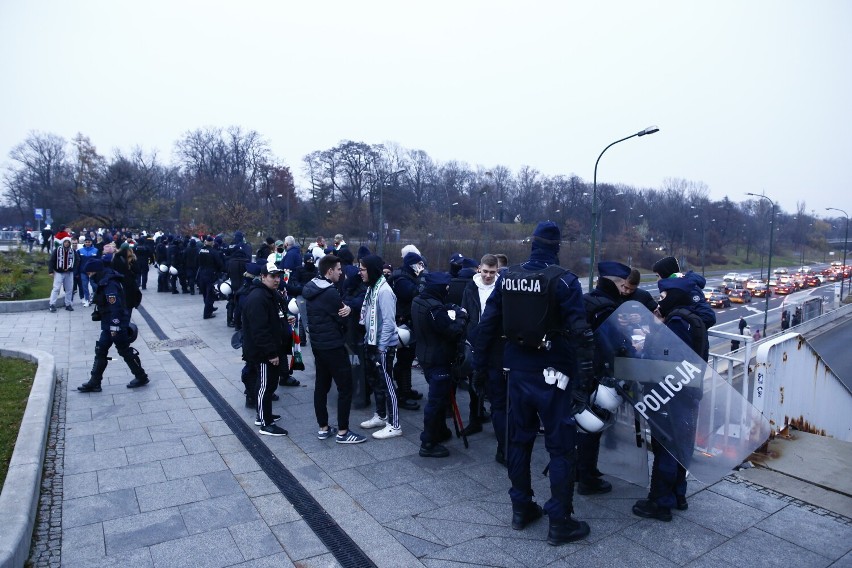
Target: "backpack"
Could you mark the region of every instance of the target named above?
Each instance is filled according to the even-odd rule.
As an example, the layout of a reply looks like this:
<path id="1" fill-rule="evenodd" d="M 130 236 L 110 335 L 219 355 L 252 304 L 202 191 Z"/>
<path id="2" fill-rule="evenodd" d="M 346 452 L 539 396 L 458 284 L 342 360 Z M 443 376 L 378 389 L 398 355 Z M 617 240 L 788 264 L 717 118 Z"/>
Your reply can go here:
<path id="1" fill-rule="evenodd" d="M 689 329 L 691 341 L 690 347 L 701 356 L 703 360 L 707 361 L 709 354 L 709 345 L 707 342 L 707 328 L 702 318 L 691 309 L 684 307 L 677 307 L 672 310 L 667 317 L 666 321 L 676 316 L 686 320 L 689 325 Z"/>

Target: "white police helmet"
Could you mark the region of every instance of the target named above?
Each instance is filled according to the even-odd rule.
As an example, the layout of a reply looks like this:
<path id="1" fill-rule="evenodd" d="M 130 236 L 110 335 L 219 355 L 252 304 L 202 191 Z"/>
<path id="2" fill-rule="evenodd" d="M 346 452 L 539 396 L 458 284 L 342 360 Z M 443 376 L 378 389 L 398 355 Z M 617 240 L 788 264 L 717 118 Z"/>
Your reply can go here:
<path id="1" fill-rule="evenodd" d="M 293 316 L 299 315 L 299 308 L 297 302 L 295 298 L 294 298 L 289 301 L 288 306 L 288 310 Z"/>
<path id="2" fill-rule="evenodd" d="M 602 385 L 604 384 L 599 384 L 597 390 L 592 394 L 592 403 L 610 412 L 615 412 L 622 403 L 623 399 L 613 387 Z"/>
<path id="3" fill-rule="evenodd" d="M 398 335 L 400 343 L 404 346 L 408 346 L 411 340 L 411 331 L 406 325 L 402 325 L 397 328 Z"/>
<path id="4" fill-rule="evenodd" d="M 229 296 L 232 292 L 232 288 L 229 279 L 221 283 L 218 288 L 219 293 L 225 296 Z"/>
<path id="5" fill-rule="evenodd" d="M 585 404 L 583 409 L 574 416 L 575 422 L 580 429 L 588 433 L 597 433 L 602 431 L 613 424 L 615 420 L 615 413 L 609 411 L 593 403 Z M 592 398 L 595 398 L 593 393 Z"/>
<path id="6" fill-rule="evenodd" d="M 168 268 L 169 274 L 173 275 L 173 276 L 178 274 L 178 270 L 176 267 L 172 266 Z"/>
<path id="7" fill-rule="evenodd" d="M 160 264 L 158 267 L 158 269 L 161 273 L 165 273 L 164 274 L 169 272 L 169 268 L 168 266 L 164 264 Z"/>

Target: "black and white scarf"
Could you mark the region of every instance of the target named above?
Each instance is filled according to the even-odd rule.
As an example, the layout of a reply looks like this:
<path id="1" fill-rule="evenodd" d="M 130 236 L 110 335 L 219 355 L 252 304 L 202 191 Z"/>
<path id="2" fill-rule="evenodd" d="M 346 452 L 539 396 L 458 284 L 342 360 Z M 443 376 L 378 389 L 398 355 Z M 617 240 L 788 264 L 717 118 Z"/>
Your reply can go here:
<path id="1" fill-rule="evenodd" d="M 62 246 L 57 249 L 56 264 L 56 271 L 65 272 L 71 270 L 74 266 L 74 251 L 72 247 L 65 248 L 67 247 Z"/>

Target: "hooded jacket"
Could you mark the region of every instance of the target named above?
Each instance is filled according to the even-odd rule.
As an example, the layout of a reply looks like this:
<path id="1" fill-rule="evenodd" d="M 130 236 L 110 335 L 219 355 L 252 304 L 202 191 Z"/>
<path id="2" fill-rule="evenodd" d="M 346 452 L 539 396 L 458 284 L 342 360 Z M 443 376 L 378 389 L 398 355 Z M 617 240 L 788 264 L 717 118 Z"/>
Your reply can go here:
<path id="1" fill-rule="evenodd" d="M 396 347 L 399 342 L 396 326 L 396 296 L 382 274 L 383 263 L 381 258 L 375 255 L 369 255 L 360 262 L 367 268 L 368 278 L 368 286 L 360 314 L 359 322 L 365 329 L 364 343 L 368 346 L 375 346 L 380 351 L 386 351 L 391 347 Z"/>
<path id="2" fill-rule="evenodd" d="M 287 318 L 288 311 L 282 296 L 276 291 L 270 289 L 259 280 L 254 280 L 242 308 L 243 354 L 243 360 L 250 362 L 266 362 L 275 357 L 280 357 L 289 353 L 292 339 Z"/>
<path id="3" fill-rule="evenodd" d="M 302 294 L 307 304 L 307 314 L 312 350 L 330 350 L 340 348 L 344 346 L 345 318 L 339 317 L 338 312 L 343 306 L 339 292 L 332 282 L 323 277 L 315 277 L 303 287 Z"/>
<path id="4" fill-rule="evenodd" d="M 416 340 L 416 355 L 420 364 L 425 368 L 438 368 L 449 369 L 455 358 L 457 351 L 457 341 L 464 335 L 467 319 L 459 312 L 454 320 L 449 317 L 448 312 L 449 306 L 444 303 L 447 295 L 445 287 L 426 286 L 423 292 L 412 301 L 411 312 L 414 333 Z"/>

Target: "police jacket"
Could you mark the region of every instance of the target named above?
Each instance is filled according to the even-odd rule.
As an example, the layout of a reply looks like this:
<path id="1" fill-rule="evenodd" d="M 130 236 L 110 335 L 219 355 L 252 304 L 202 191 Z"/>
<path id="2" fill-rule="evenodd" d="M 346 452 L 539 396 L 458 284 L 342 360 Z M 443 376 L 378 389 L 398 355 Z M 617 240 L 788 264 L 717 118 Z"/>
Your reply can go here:
<path id="1" fill-rule="evenodd" d="M 242 251 L 238 249 L 231 257 L 228 261 L 227 266 L 228 277 L 231 283 L 231 287 L 234 292 L 238 291 L 243 284 L 245 269 L 249 261 L 249 257 L 246 257 Z"/>
<path id="2" fill-rule="evenodd" d="M 144 239 L 138 243 L 134 252 L 143 270 L 147 270 L 148 265 L 151 263 L 153 252 L 151 247 L 153 243 L 150 239 Z"/>
<path id="3" fill-rule="evenodd" d="M 168 264 L 168 248 L 166 243 L 163 239 L 155 246 L 155 258 L 157 264 Z"/>
<path id="4" fill-rule="evenodd" d="M 448 316 L 448 309 L 455 309 L 452 304 L 444 304 L 444 299 L 441 294 L 432 287 L 427 287 L 422 293 L 413 300 L 411 307 L 411 315 L 413 330 L 416 340 L 416 354 L 419 364 L 426 368 L 449 368 L 455 359 L 459 340 L 464 334 L 467 318 L 464 312 L 457 311 L 455 321 Z"/>
<path id="5" fill-rule="evenodd" d="M 184 256 L 185 266 L 188 272 L 193 271 L 197 271 L 198 265 L 198 256 L 199 250 L 197 242 L 194 240 L 190 240 L 185 251 Z"/>
<path id="6" fill-rule="evenodd" d="M 586 319 L 593 330 L 597 330 L 600 326 L 618 307 L 623 302 L 620 292 L 614 282 L 606 278 L 599 278 L 595 289 L 583 296 L 584 305 L 586 314 Z"/>
<path id="7" fill-rule="evenodd" d="M 198 253 L 198 266 L 199 278 L 202 274 L 208 279 L 215 279 L 218 274 L 224 271 L 223 263 L 219 253 L 209 246 L 204 246 Z"/>
<path id="8" fill-rule="evenodd" d="M 549 308 L 556 323 L 558 333 L 549 334 L 550 349 L 529 347 L 506 341 L 504 352 L 504 364 L 506 368 L 531 372 L 541 371 L 549 366 L 574 377 L 577 360 L 575 353 L 589 329 L 585 316 L 581 285 L 574 274 L 566 270 L 561 274 L 548 294 Z M 524 317 L 523 306 L 510 305 L 515 301 L 504 303 L 504 286 L 511 269 L 500 274 L 480 320 L 478 332 L 473 346 L 476 368 L 485 368 L 487 354 L 492 345 L 503 333 L 504 326 L 518 326 Z M 532 274 L 557 264 L 557 255 L 547 250 L 534 248 L 528 261 L 518 266 L 520 271 Z M 542 336 L 549 330 L 541 329 Z"/>
<path id="9" fill-rule="evenodd" d="M 287 306 L 281 295 L 276 291 L 270 289 L 259 280 L 254 280 L 242 306 L 243 359 L 249 362 L 266 362 L 275 357 L 281 357 L 287 354 L 290 350 L 292 338 L 287 318 Z"/>
<path id="10" fill-rule="evenodd" d="M 471 269 L 465 268 L 460 270 L 457 276 L 451 279 L 447 296 L 447 303 L 462 305 L 464 292 L 476 273 Z"/>
<path id="11" fill-rule="evenodd" d="M 123 283 L 123 276 L 111 268 L 105 268 L 100 272 L 96 274 L 94 280 L 97 286 L 93 301 L 101 317 L 101 331 L 117 332 L 128 327 L 130 320 L 130 312 L 126 307 Z"/>
<path id="12" fill-rule="evenodd" d="M 305 284 L 302 293 L 307 305 L 308 324 L 310 331 L 311 345 L 314 350 L 329 350 L 342 348 L 344 344 L 344 337 L 346 326 L 346 318 L 339 317 L 338 312 L 343 306 L 340 294 L 332 282 L 322 277 L 318 277 Z"/>
<path id="13" fill-rule="evenodd" d="M 658 308 L 658 304 L 651 294 L 646 290 L 637 288 L 631 295 L 623 297 L 625 301 L 630 300 L 636 301 L 644 305 L 648 310 L 652 312 Z"/>
<path id="14" fill-rule="evenodd" d="M 412 302 L 419 292 L 418 290 L 419 282 L 412 269 L 408 266 L 404 266 L 395 270 L 392 275 L 391 280 L 392 287 L 397 300 L 396 309 L 396 321 L 399 326 L 405 324 L 411 325 L 411 318 Z"/>
<path id="15" fill-rule="evenodd" d="M 182 267 L 183 265 L 182 251 L 180 245 L 176 242 L 172 242 L 168 247 L 168 265 L 178 268 Z"/>

